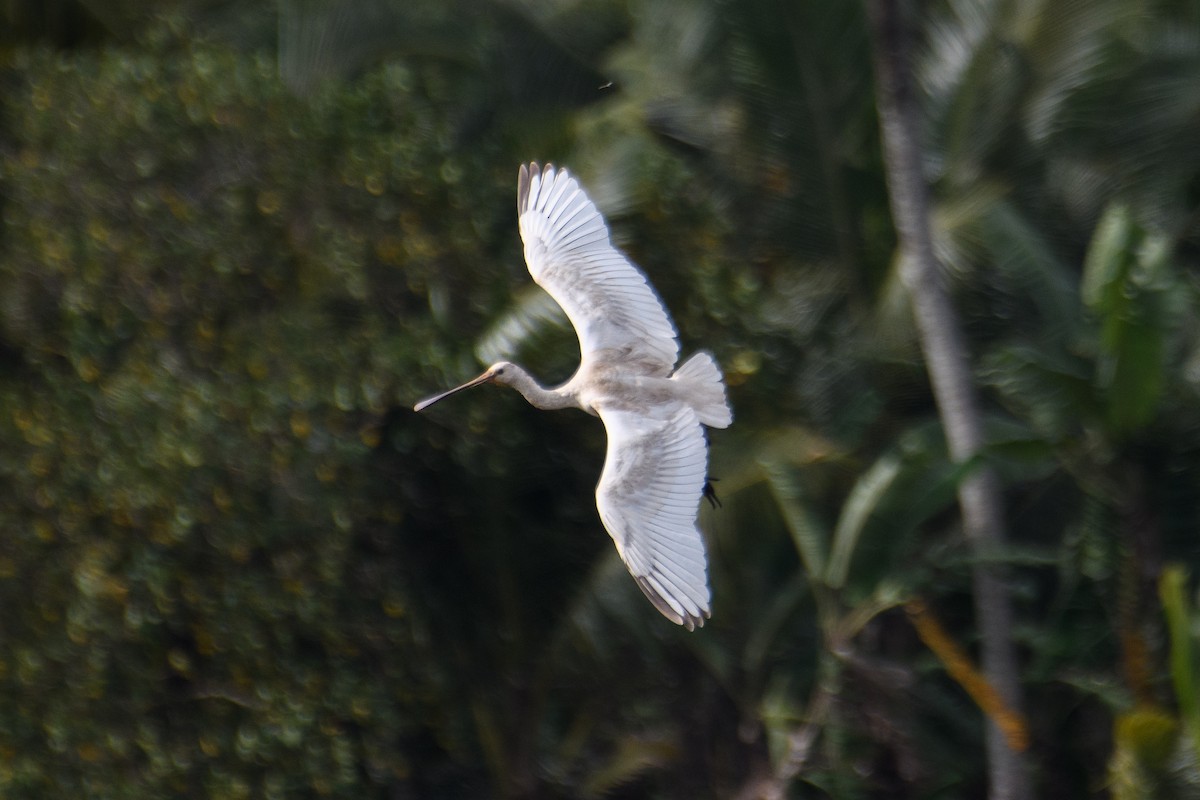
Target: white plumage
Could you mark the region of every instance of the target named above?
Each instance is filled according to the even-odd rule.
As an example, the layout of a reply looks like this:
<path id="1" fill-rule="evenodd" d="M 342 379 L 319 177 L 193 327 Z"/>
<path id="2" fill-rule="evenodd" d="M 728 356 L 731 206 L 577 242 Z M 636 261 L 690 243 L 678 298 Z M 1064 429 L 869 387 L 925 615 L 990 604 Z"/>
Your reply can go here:
<path id="1" fill-rule="evenodd" d="M 563 308 L 578 334 L 583 362 L 603 350 L 629 349 L 629 354 L 655 362 L 654 374 L 669 375 L 679 355 L 677 332 L 662 303 L 641 272 L 622 253 L 611 245 L 608 229 L 600 213 L 566 169 L 557 170 L 549 164 L 540 173 L 535 163 L 530 170 L 521 167 L 518 183 L 518 206 L 519 224 L 530 274 Z"/>
<path id="2" fill-rule="evenodd" d="M 606 462 L 595 494 L 600 518 L 640 588 L 663 615 L 691 630 L 711 615 L 704 541 L 695 523 L 707 472 L 707 448 L 702 425 L 725 428 L 733 421 L 720 371 L 710 354 L 700 351 L 675 370 L 679 349 L 676 330 L 665 308 L 641 271 L 612 245 L 604 218 L 568 170 L 534 164 L 520 167 L 517 203 L 519 224 L 531 276 L 562 306 L 580 338 L 581 363 L 573 378 L 555 389 L 543 389 L 521 367 L 500 361 L 471 382 L 416 404 L 418 411 L 458 391 L 487 382 L 513 386 L 535 407 L 550 409 L 576 407 L 602 418 L 608 435 Z"/>

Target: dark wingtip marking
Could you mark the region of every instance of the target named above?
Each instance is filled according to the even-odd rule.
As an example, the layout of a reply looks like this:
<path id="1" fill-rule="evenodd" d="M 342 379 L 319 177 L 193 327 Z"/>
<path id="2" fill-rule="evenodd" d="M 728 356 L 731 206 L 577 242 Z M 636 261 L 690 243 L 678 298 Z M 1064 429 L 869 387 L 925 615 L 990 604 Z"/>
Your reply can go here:
<path id="1" fill-rule="evenodd" d="M 711 611 L 705 610 L 702 617 L 690 614 L 682 615 L 675 611 L 649 583 L 644 576 L 635 576 L 636 583 L 657 610 L 674 623 L 683 626 L 689 631 L 693 631 L 698 627 L 703 627 L 706 618 L 711 617 Z"/>
<path id="2" fill-rule="evenodd" d="M 532 177 L 538 170 L 538 166 L 536 162 L 531 162 L 528 167 L 524 164 L 520 165 L 518 180 L 517 209 L 519 215 L 527 208 Z"/>

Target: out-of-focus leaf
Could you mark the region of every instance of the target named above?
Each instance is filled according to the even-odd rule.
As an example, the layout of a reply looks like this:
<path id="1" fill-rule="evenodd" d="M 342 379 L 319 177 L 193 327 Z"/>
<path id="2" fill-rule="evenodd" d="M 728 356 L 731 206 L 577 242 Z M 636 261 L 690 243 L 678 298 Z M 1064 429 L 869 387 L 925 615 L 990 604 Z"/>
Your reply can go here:
<path id="1" fill-rule="evenodd" d="M 1112 358 L 1111 390 L 1108 396 L 1108 421 L 1114 433 L 1119 434 L 1135 429 L 1150 420 L 1158 404 L 1166 377 L 1163 371 L 1164 349 L 1163 332 L 1156 327 L 1139 325 L 1127 327 L 1120 337 L 1118 347 Z"/>
<path id="2" fill-rule="evenodd" d="M 1059 261 L 1049 243 L 1035 225 L 1008 200 L 993 205 L 980 220 L 980 229 L 984 244 L 997 267 L 1021 286 L 1038 309 L 1044 332 L 1058 338 L 1065 338 L 1077 329 L 1080 321 L 1078 290 L 1074 282 L 1073 272 Z"/>
<path id="3" fill-rule="evenodd" d="M 1023 44 L 1032 69 L 1040 73 L 1042 77 L 1024 101 L 1023 128 L 1038 142 L 1060 134 L 1075 121 L 1071 118 L 1072 104 L 1081 89 L 1104 78 L 1106 57 L 1111 57 L 1112 51 L 1105 47 L 1114 32 L 1134 27 L 1139 23 L 1137 5 L 1116 0 L 1100 0 L 1086 4 L 1058 3 L 1051 0 L 1023 3 L 1008 19 L 1011 35 Z"/>
<path id="4" fill-rule="evenodd" d="M 828 565 L 825 574 L 825 583 L 834 588 L 840 588 L 845 584 L 850 565 L 864 527 L 901 471 L 903 461 L 895 454 L 886 454 L 874 463 L 858 480 L 846 500 L 833 535 Z"/>
<path id="5" fill-rule="evenodd" d="M 1088 374 L 1088 364 L 1081 359 L 1025 345 L 1011 345 L 996 348 L 986 356 L 978 370 L 979 380 L 994 389 L 1009 408 L 1049 442 L 1057 442 L 1073 434 L 1084 420 L 1097 414 L 1094 392 Z"/>
<path id="6" fill-rule="evenodd" d="M 1114 726 L 1114 745 L 1109 764 L 1109 777 L 1113 800 L 1200 800 L 1200 762 L 1197 758 L 1196 747 L 1191 734 L 1182 730 L 1178 720 L 1161 710 L 1153 708 L 1139 708 L 1118 716 Z"/>
<path id="7" fill-rule="evenodd" d="M 1101 354 L 1098 377 L 1105 394 L 1107 423 L 1115 435 L 1122 435 L 1148 421 L 1157 406 L 1164 383 L 1166 337 L 1175 322 L 1170 295 L 1176 284 L 1170 271 L 1169 250 L 1166 235 L 1148 231 L 1139 224 L 1128 207 L 1118 202 L 1109 208 L 1098 225 L 1087 255 L 1081 288 L 1084 301 L 1100 321 Z"/>
<path id="8" fill-rule="evenodd" d="M 925 79 L 938 81 L 935 129 L 940 139 L 933 143 L 948 161 L 943 167 L 954 179 L 961 180 L 981 173 L 986 158 L 998 139 L 1005 136 L 1016 123 L 1015 110 L 1024 89 L 1027 69 L 1017 48 L 998 34 L 994 11 L 983 4 L 951 3 L 958 25 L 941 27 L 932 38 L 933 48 L 918 67 Z"/>
<path id="9" fill-rule="evenodd" d="M 1200 694 L 1198 690 L 1198 665 L 1194 649 L 1193 619 L 1195 612 L 1189 608 L 1184 596 L 1187 574 L 1181 566 L 1171 566 L 1163 572 L 1159 584 L 1160 599 L 1166 619 L 1170 645 L 1170 668 L 1173 687 L 1181 716 L 1196 741 L 1200 745 Z"/>
<path id="10" fill-rule="evenodd" d="M 533 342 L 539 341 L 547 331 L 570 331 L 571 327 L 566 315 L 552 297 L 540 287 L 532 283 L 515 290 L 511 303 L 478 339 L 475 349 L 478 360 L 484 364 L 490 364 L 502 359 L 510 359 Z"/>
<path id="11" fill-rule="evenodd" d="M 1091 310 L 1106 317 L 1120 311 L 1123 304 L 1122 288 L 1135 257 L 1134 248 L 1136 241 L 1135 223 L 1129 209 L 1124 204 L 1114 204 L 1108 209 L 1096 228 L 1087 254 L 1081 288 L 1083 300 Z"/>
<path id="12" fill-rule="evenodd" d="M 771 461 L 764 461 L 761 465 L 774 498 L 781 511 L 798 553 L 809 576 L 818 580 L 825 576 L 829 534 L 807 507 L 800 483 L 786 465 Z"/>
<path id="13" fill-rule="evenodd" d="M 1161 776 L 1179 741 L 1179 726 L 1177 720 L 1162 711 L 1151 709 L 1138 709 L 1119 716 L 1114 725 L 1114 746 L 1109 765 L 1109 776 L 1114 800 L 1167 800 L 1161 789 Z"/>

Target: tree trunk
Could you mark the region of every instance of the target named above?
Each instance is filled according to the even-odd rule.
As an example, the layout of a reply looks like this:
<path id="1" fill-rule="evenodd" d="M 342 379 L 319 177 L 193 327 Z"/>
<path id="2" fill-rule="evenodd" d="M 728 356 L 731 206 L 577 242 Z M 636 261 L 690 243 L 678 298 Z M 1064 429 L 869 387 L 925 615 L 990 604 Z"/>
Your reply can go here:
<path id="1" fill-rule="evenodd" d="M 961 328 L 937 265 L 932 242 L 928 193 L 923 173 L 919 110 L 910 71 L 904 0 L 866 0 L 875 61 L 876 93 L 892 212 L 902 254 L 901 277 L 911 297 L 920 341 L 952 460 L 962 463 L 976 456 L 983 443 L 982 423 Z M 976 618 L 981 637 L 981 669 L 1010 710 L 1022 712 L 1021 690 L 1012 630 L 1012 612 L 1005 572 L 992 558 L 1005 540 L 999 484 L 992 470 L 985 466 L 970 473 L 961 483 L 958 492 L 965 536 L 977 557 L 972 576 Z M 989 717 L 986 734 L 990 800 L 1030 800 L 1033 796 L 1026 755 L 1012 748 L 1000 728 Z"/>

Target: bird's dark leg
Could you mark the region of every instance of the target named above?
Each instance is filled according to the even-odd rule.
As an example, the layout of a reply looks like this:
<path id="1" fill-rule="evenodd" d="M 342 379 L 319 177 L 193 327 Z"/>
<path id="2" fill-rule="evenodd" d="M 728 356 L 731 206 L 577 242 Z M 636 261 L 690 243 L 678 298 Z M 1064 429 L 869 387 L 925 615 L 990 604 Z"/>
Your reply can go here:
<path id="1" fill-rule="evenodd" d="M 713 509 L 723 507 L 723 505 L 718 497 L 713 483 L 719 482 L 719 478 L 711 477 L 707 477 L 703 489 L 703 498 L 709 501 Z"/>

